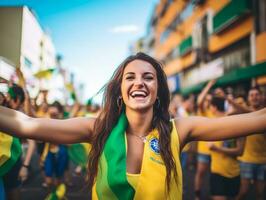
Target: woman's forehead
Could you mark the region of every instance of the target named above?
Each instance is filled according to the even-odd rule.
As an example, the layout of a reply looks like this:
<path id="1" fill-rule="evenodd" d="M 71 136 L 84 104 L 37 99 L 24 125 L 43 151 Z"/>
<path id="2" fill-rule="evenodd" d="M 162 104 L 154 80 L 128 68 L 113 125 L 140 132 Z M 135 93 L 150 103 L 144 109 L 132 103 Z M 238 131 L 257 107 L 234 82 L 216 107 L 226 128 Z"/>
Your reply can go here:
<path id="1" fill-rule="evenodd" d="M 155 74 L 156 74 L 156 70 L 155 69 L 150 63 L 146 61 L 140 60 L 136 59 L 138 60 L 134 60 L 127 64 L 127 65 L 124 70 L 124 74 L 131 72 L 133 73 L 137 73 L 141 72 L 142 73 L 149 72 Z"/>

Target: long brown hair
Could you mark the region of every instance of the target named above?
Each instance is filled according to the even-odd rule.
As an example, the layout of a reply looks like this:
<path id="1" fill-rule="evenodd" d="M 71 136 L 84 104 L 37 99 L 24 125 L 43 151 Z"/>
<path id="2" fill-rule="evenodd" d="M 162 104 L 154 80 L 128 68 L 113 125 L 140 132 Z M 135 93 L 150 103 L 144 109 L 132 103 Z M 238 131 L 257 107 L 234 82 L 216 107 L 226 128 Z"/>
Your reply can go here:
<path id="1" fill-rule="evenodd" d="M 160 153 L 166 167 L 166 186 L 168 191 L 170 189 L 170 185 L 171 175 L 173 174 L 176 181 L 177 174 L 176 171 L 176 165 L 172 154 L 171 147 L 171 136 L 172 126 L 170 120 L 170 115 L 168 111 L 170 100 L 170 96 L 165 74 L 160 63 L 153 58 L 143 53 L 137 53 L 136 55 L 130 56 L 122 63 L 120 65 L 116 70 L 108 83 L 105 87 L 103 101 L 103 107 L 102 111 L 99 116 L 96 120 L 94 125 L 95 137 L 92 141 L 92 149 L 90 153 L 88 165 L 88 181 L 89 187 L 91 190 L 95 180 L 97 174 L 99 158 L 103 150 L 106 141 L 111 131 L 116 124 L 119 117 L 122 111 L 117 103 L 117 99 L 121 94 L 121 87 L 123 73 L 126 66 L 132 61 L 137 59 L 145 61 L 151 64 L 155 69 L 157 73 L 158 89 L 157 95 L 159 100 L 156 100 L 155 104 L 153 107 L 154 110 L 151 128 L 157 128 L 159 135 L 159 141 Z"/>

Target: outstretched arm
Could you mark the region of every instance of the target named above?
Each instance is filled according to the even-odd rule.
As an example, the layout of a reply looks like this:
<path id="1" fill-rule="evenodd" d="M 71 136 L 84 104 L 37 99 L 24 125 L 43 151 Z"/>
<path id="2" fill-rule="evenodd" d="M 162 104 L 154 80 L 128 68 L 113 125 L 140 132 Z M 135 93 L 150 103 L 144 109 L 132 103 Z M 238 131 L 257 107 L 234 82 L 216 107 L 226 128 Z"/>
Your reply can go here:
<path id="1" fill-rule="evenodd" d="M 258 133 L 262 133 L 266 131 L 266 108 L 265 108 L 258 111 L 245 114 L 236 115 L 217 118 L 192 117 L 176 119 L 176 125 L 179 133 L 181 144 L 182 145 L 190 141 L 200 141 L 198 140 L 207 141 L 216 141 L 245 136 Z"/>
<path id="2" fill-rule="evenodd" d="M 92 138 L 93 132 L 93 128 L 95 119 L 89 118 L 74 118 L 65 120 L 61 120 L 42 118 L 32 118 L 20 112 L 0 106 L 0 131 L 17 137 L 26 138 L 44 141 L 48 142 L 64 144 L 71 143 L 86 142 L 90 142 Z"/>

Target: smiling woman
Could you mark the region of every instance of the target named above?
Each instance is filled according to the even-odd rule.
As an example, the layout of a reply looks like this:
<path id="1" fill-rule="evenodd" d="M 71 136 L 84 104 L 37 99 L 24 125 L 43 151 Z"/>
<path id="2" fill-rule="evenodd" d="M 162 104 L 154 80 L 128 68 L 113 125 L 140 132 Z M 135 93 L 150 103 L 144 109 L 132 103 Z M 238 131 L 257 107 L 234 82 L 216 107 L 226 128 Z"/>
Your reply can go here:
<path id="1" fill-rule="evenodd" d="M 114 180 L 108 181 L 117 183 L 113 187 L 112 183 L 108 188 L 116 188 L 116 185 L 124 185 L 126 188 L 131 188 L 127 180 L 126 172 L 139 175 L 139 182 L 141 179 L 143 187 L 155 189 L 148 194 L 141 191 L 141 196 L 148 195 L 156 195 L 161 194 L 162 199 L 166 187 L 169 191 L 172 185 L 172 194 L 178 195 L 178 189 L 175 184 L 170 185 L 171 179 L 171 173 L 174 177 L 173 182 L 178 182 L 181 189 L 181 180 L 177 181 L 177 172 L 175 163 L 179 159 L 173 157 L 170 140 L 172 127 L 168 110 L 170 98 L 165 74 L 163 72 L 161 64 L 151 57 L 143 53 L 139 53 L 134 56 L 130 56 L 120 65 L 107 86 L 105 94 L 105 103 L 102 114 L 95 122 L 95 138 L 92 143 L 93 149 L 90 154 L 89 171 L 89 186 L 93 184 L 94 178 L 97 173 L 99 160 L 102 167 L 101 159 L 102 151 L 105 151 L 106 147 L 111 135 L 115 135 L 110 133 L 123 112 L 126 115 L 125 128 L 121 130 L 120 136 L 122 140 L 120 143 L 116 143 L 119 139 L 114 139 L 115 144 L 109 145 L 115 147 L 127 143 L 127 150 L 123 148 L 119 150 L 114 149 L 119 158 L 115 161 L 116 166 L 120 166 L 123 170 L 121 176 L 124 177 L 124 182 Z M 146 147 L 143 141 L 148 141 L 148 139 L 140 139 L 149 136 L 151 132 L 154 132 L 153 136 L 157 141 L 158 147 L 160 147 L 160 159 L 165 165 L 165 170 L 159 170 L 164 174 L 162 179 L 161 175 L 157 176 L 158 179 L 167 180 L 162 182 L 157 190 L 153 185 L 148 185 L 147 180 L 142 180 L 143 169 L 144 170 L 143 166 L 146 155 L 145 151 L 150 152 L 150 148 Z M 122 99 L 123 104 L 120 107 L 116 105 L 117 98 Z M 116 177 L 117 174 L 107 173 L 107 177 Z M 148 156 L 146 163 L 155 163 Z M 105 182 L 97 177 L 96 182 L 102 183 Z M 133 198 L 135 193 L 133 189 L 129 194 Z M 105 192 L 99 192 L 93 196 L 103 195 Z M 127 141 L 124 141 L 124 133 L 127 132 Z M 134 190 L 138 191 L 139 186 Z M 123 162 L 120 161 L 122 156 Z M 130 198 L 121 198 L 124 199 L 132 199 Z M 111 154 L 113 159 L 114 154 Z M 124 191 L 131 191 L 130 189 Z"/>
<path id="2" fill-rule="evenodd" d="M 244 136 L 256 133 L 263 133 L 266 129 L 266 108 L 251 113 L 211 119 L 200 117 L 190 117 L 171 120 L 168 110 L 170 98 L 165 74 L 160 63 L 153 58 L 143 53 L 139 53 L 129 57 L 119 66 L 106 86 L 102 111 L 96 119 L 90 118 L 75 118 L 66 120 L 44 119 L 31 118 L 21 113 L 6 108 L 0 107 L 0 130 L 11 135 L 58 143 L 88 142 L 92 144 L 88 165 L 89 186 L 92 191 L 92 199 L 107 199 L 136 200 L 148 198 L 152 200 L 163 199 L 182 199 L 182 174 L 179 157 L 180 152 L 186 143 L 195 140 L 215 141 Z M 56 132 L 57 134 L 47 134 L 47 132 Z"/>

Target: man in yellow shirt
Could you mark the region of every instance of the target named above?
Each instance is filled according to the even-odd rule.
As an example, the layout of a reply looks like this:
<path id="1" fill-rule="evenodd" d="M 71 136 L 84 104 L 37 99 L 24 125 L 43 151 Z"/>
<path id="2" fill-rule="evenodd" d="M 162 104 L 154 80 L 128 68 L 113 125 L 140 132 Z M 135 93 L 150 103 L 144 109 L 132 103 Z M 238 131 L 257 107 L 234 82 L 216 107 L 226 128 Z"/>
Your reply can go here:
<path id="1" fill-rule="evenodd" d="M 211 160 L 209 146 L 208 148 L 207 142 L 202 141 L 198 141 L 197 146 L 197 167 L 194 182 L 195 200 L 198 200 L 202 198 L 201 193 L 202 193 L 201 189 L 202 189 L 203 180 L 209 170 Z M 212 80 L 208 82 L 208 83 L 197 97 L 197 115 L 200 116 L 209 117 L 213 117 L 213 116 L 210 110 L 210 102 L 211 104 L 212 95 L 208 93 L 211 88 L 215 83 L 217 81 L 213 80 Z"/>
<path id="2" fill-rule="evenodd" d="M 239 164 L 236 157 L 242 154 L 244 145 L 243 139 L 236 139 L 238 140 L 221 141 L 209 143 L 210 148 L 211 152 L 211 168 L 210 185 L 210 189 L 211 195 L 213 200 L 220 200 L 224 199 L 233 198 L 238 194 L 240 186 L 240 169 Z M 225 115 L 224 104 L 224 99 L 218 97 L 214 97 L 211 101 L 211 108 L 210 106 L 212 112 L 215 117 L 221 117 Z"/>
<path id="3" fill-rule="evenodd" d="M 248 192 L 252 179 L 254 182 L 256 194 L 256 199 L 261 200 L 265 199 L 264 194 L 264 190 L 266 183 L 265 177 L 266 169 L 266 134 L 257 134 L 250 136 L 246 137 L 244 153 L 239 159 L 240 160 L 241 176 L 241 186 L 239 194 L 237 198 L 239 200 L 243 199 Z M 254 111 L 258 110 L 263 107 L 262 102 L 262 95 L 259 88 L 250 88 L 248 95 L 248 102 L 251 110 L 249 111 Z"/>

